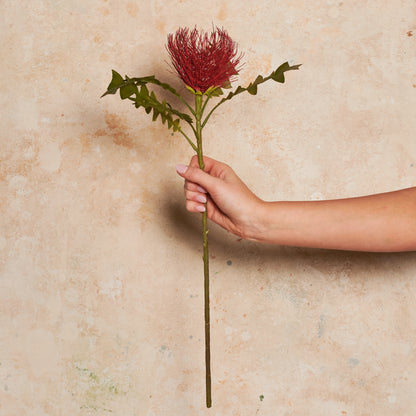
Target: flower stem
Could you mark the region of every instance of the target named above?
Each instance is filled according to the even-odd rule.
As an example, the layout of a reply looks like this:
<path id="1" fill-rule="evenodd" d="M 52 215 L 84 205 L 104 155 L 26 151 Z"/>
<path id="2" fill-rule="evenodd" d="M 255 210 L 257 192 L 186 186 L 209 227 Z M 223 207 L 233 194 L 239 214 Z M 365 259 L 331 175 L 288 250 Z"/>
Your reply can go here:
<path id="1" fill-rule="evenodd" d="M 210 352 L 210 317 L 209 294 L 209 266 L 208 241 L 207 210 L 206 212 L 207 207 L 205 203 L 205 212 L 202 213 L 202 224 L 203 230 L 202 234 L 203 242 L 204 283 L 204 298 L 205 332 L 205 356 L 206 378 L 206 405 L 208 409 L 212 406 L 211 391 L 211 375 Z M 202 128 L 201 124 L 202 112 L 202 95 L 195 95 L 195 111 L 196 127 L 197 151 L 199 166 L 201 170 L 204 170 L 203 152 L 202 145 Z"/>

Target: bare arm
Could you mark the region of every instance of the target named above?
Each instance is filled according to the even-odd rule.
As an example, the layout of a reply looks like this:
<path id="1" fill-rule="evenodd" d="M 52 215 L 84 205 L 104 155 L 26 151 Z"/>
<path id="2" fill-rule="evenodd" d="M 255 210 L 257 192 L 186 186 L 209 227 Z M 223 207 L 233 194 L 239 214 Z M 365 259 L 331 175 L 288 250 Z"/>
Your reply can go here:
<path id="1" fill-rule="evenodd" d="M 356 198 L 321 201 L 295 202 L 281 202 L 263 203 L 262 213 L 263 225 L 254 240 L 272 243 L 308 247 L 363 251 L 387 252 L 416 250 L 416 187 L 398 191 Z"/>
<path id="2" fill-rule="evenodd" d="M 353 198 L 323 201 L 271 202 L 262 201 L 254 195 L 228 166 L 209 158 L 205 158 L 206 168 L 204 173 L 197 166 L 196 160 L 193 158 L 189 167 L 179 166 L 178 173 L 185 178 L 185 191 L 188 211 L 199 212 L 203 209 L 203 199 L 207 200 L 208 218 L 235 234 L 254 241 L 283 245 L 361 251 L 388 252 L 416 250 L 416 187 L 386 193 Z"/>

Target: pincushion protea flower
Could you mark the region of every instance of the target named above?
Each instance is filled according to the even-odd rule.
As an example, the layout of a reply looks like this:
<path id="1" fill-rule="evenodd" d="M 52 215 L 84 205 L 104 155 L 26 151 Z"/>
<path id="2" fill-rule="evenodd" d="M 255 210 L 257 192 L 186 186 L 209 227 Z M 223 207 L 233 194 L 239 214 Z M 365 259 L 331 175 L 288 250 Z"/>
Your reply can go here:
<path id="1" fill-rule="evenodd" d="M 211 87 L 222 87 L 229 86 L 240 69 L 239 65 L 243 55 L 238 53 L 238 47 L 225 30 L 217 27 L 209 34 L 204 32 L 200 32 L 195 28 L 191 31 L 187 28 L 179 28 L 174 35 L 169 33 L 167 47 L 172 63 L 179 76 L 186 85 L 194 90 L 204 93 Z"/>
<path id="2" fill-rule="evenodd" d="M 237 45 L 229 36 L 225 30 L 216 28 L 209 34 L 193 29 L 181 28 L 174 34 L 168 35 L 168 42 L 166 47 L 171 57 L 173 65 L 180 77 L 194 96 L 194 106 L 186 100 L 173 87 L 156 79 L 154 75 L 137 78 L 122 77 L 118 72 L 112 70 L 112 79 L 106 91 L 103 95 L 114 94 L 119 91 L 121 99 L 129 99 L 138 108 L 143 107 L 147 114 L 153 112 L 154 122 L 160 115 L 161 121 L 174 131 L 182 134 L 197 154 L 200 168 L 204 169 L 202 141 L 202 131 L 213 112 L 222 104 L 237 95 L 245 91 L 255 96 L 259 85 L 271 79 L 282 84 L 285 80 L 284 75 L 286 71 L 298 69 L 300 65 L 290 66 L 287 61 L 266 77 L 260 75 L 246 87 L 239 86 L 223 98 L 204 115 L 208 101 L 212 98 L 223 95 L 222 88 L 228 88 L 238 72 L 242 54 L 238 54 Z M 210 333 L 209 278 L 208 233 L 206 203 L 205 210 L 202 214 L 202 229 L 204 276 L 205 349 L 206 379 L 206 406 L 211 408 Z M 176 109 L 165 100 L 159 101 L 153 91 L 149 92 L 147 84 L 153 84 L 171 93 L 181 100 L 189 110 L 190 114 L 184 113 Z M 196 141 L 190 139 L 182 128 L 181 121 L 187 122 L 195 137 Z"/>

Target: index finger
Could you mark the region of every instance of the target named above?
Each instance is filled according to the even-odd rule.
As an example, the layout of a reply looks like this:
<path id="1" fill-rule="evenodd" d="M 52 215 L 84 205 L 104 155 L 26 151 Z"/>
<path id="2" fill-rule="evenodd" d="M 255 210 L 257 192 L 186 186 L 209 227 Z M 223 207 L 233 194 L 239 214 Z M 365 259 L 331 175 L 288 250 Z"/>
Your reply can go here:
<path id="1" fill-rule="evenodd" d="M 203 156 L 204 167 L 204 171 L 207 173 L 211 173 L 215 175 L 213 176 L 218 176 L 218 172 L 220 172 L 226 165 L 214 159 L 207 156 Z M 194 155 L 191 160 L 189 166 L 195 167 L 199 167 L 199 160 L 197 155 Z"/>

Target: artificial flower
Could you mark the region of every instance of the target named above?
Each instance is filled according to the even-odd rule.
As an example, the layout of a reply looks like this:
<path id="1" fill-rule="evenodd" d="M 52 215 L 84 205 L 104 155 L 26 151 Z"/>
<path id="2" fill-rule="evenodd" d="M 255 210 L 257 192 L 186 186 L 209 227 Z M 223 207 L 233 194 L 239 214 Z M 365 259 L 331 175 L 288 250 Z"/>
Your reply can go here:
<path id="1" fill-rule="evenodd" d="M 173 34 L 168 34 L 168 41 L 166 46 L 171 58 L 172 64 L 179 76 L 186 85 L 196 91 L 204 93 L 209 89 L 213 87 L 224 87 L 229 86 L 234 79 L 241 67 L 240 63 L 243 55 L 238 53 L 238 45 L 231 38 L 225 30 L 215 27 L 211 33 L 199 32 L 195 27 L 192 31 L 187 28 L 180 28 Z"/>

